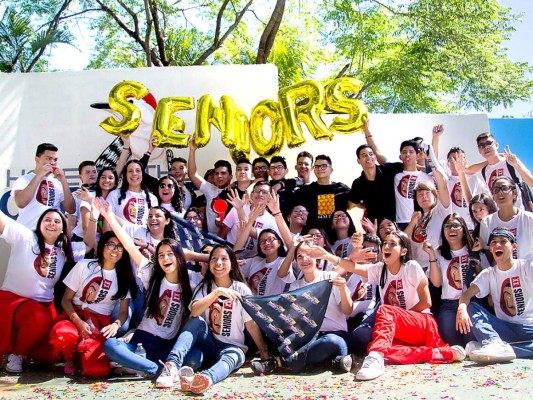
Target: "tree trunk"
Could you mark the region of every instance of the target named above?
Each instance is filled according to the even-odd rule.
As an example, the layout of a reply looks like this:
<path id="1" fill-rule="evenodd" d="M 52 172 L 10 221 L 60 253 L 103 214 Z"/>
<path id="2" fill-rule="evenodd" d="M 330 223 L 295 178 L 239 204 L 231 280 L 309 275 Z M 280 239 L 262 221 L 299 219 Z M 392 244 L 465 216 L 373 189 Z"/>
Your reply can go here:
<path id="1" fill-rule="evenodd" d="M 272 48 L 276 36 L 283 18 L 285 7 L 286 0 L 277 0 L 276 4 L 273 11 L 270 19 L 261 37 L 257 54 L 256 60 L 255 64 L 264 64 L 266 63 Z"/>

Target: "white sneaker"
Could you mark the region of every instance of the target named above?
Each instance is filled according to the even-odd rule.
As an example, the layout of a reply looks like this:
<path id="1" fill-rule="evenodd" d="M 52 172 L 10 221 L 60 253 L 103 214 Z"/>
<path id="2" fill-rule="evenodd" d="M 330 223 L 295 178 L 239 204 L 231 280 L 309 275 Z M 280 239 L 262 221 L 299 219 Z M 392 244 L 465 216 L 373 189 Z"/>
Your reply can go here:
<path id="1" fill-rule="evenodd" d="M 178 370 L 175 364 L 171 362 L 166 362 L 159 376 L 156 380 L 156 388 L 172 388 L 175 382 L 179 380 Z"/>
<path id="2" fill-rule="evenodd" d="M 477 363 L 486 364 L 490 364 L 504 362 L 508 362 L 516 358 L 513 348 L 508 344 L 498 339 L 490 341 L 483 341 L 481 348 L 472 351 L 470 355 L 471 360 Z"/>
<path id="3" fill-rule="evenodd" d="M 477 341 L 471 341 L 467 343 L 465 347 L 466 356 L 469 358 L 470 358 L 472 352 L 481 348 L 481 344 Z"/>
<path id="4" fill-rule="evenodd" d="M 466 357 L 466 353 L 465 349 L 461 346 L 457 345 L 450 346 L 453 353 L 453 360 L 456 362 L 463 362 Z"/>
<path id="5" fill-rule="evenodd" d="M 13 354 L 9 354 L 8 359 L 8 361 L 5 368 L 7 372 L 15 374 L 19 374 L 23 372 L 23 368 L 22 366 L 24 359 L 24 357 L 20 355 Z"/>
<path id="6" fill-rule="evenodd" d="M 357 372 L 356 377 L 357 380 L 371 380 L 376 378 L 380 376 L 385 372 L 384 361 L 383 355 L 380 353 L 375 351 L 371 351 L 368 356 L 364 360 L 361 369 Z"/>

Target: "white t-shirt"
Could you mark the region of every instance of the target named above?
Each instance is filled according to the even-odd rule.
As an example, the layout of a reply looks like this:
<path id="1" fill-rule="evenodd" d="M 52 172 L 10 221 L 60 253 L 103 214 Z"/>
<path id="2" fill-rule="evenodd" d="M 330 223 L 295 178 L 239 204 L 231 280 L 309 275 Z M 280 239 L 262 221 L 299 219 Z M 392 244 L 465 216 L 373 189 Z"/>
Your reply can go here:
<path id="1" fill-rule="evenodd" d="M 154 318 L 147 316 L 146 310 L 142 320 L 137 329 L 145 331 L 164 339 L 172 339 L 176 337 L 180 329 L 183 315 L 182 292 L 180 283 L 171 283 L 163 276 L 159 292 L 159 298 L 158 302 L 159 308 L 159 314 Z M 153 272 L 153 265 L 148 263 L 148 260 L 144 259 L 142 266 L 139 270 L 139 275 L 143 276 L 143 283 L 147 277 L 149 280 Z"/>
<path id="2" fill-rule="evenodd" d="M 376 302 L 377 290 L 377 285 L 368 284 L 367 279 L 360 276 L 354 273 L 350 275 L 346 284 L 350 292 L 353 303 L 353 310 L 349 317 L 353 317 L 358 314 L 363 313 L 374 308 Z"/>
<path id="3" fill-rule="evenodd" d="M 11 244 L 11 253 L 1 290 L 9 291 L 22 297 L 29 298 L 39 302 L 49 302 L 53 300 L 54 286 L 59 279 L 65 263 L 65 257 L 60 248 L 54 246 L 46 245 L 45 250 L 46 254 L 44 258 L 39 253 L 36 236 L 32 230 L 10 219 L 6 219 L 4 230 L 1 237 Z M 85 255 L 85 244 L 82 242 L 72 243 L 73 256 L 75 261 L 81 260 Z"/>
<path id="4" fill-rule="evenodd" d="M 490 191 L 492 187 L 492 183 L 496 178 L 501 177 L 507 177 L 514 181 L 509 171 L 507 163 L 505 159 L 503 159 L 498 162 L 491 165 L 487 165 L 485 170 L 484 179 Z M 518 196 L 514 206 L 523 209 L 522 198 L 520 189 L 518 192 Z M 515 168 L 515 173 L 521 182 L 523 179 L 517 170 Z"/>
<path id="5" fill-rule="evenodd" d="M 239 220 L 236 208 L 232 208 L 225 218 L 223 222 L 230 230 L 228 233 L 227 241 L 234 244 L 237 239 Z M 257 232 L 258 237 L 263 229 L 272 229 L 279 233 L 275 218 L 266 210 L 262 215 L 258 216 L 253 225 Z M 249 238 L 240 254 L 240 257 L 245 258 L 254 257 L 257 253 L 257 239 L 250 237 Z M 244 215 L 249 216 L 250 214 L 250 206 L 246 204 L 243 207 Z"/>
<path id="6" fill-rule="evenodd" d="M 466 221 L 467 225 L 470 230 L 474 229 L 474 225 L 471 218 L 466 200 L 463 195 L 460 179 L 458 176 L 449 176 L 447 180 L 447 184 L 450 195 L 451 201 L 452 212 L 459 214 Z M 474 175 L 467 175 L 467 180 L 473 197 L 474 196 L 483 193 L 490 194 L 488 190 L 487 186 L 478 174 Z"/>
<path id="7" fill-rule="evenodd" d="M 344 239 L 336 240 L 334 243 L 331 247 L 334 254 L 342 258 L 347 258 L 353 249 L 353 246 L 351 242 L 351 237 L 348 237 Z"/>
<path id="8" fill-rule="evenodd" d="M 466 279 L 469 275 L 470 270 L 469 259 L 469 250 L 465 247 L 456 251 L 451 250 L 452 260 L 447 260 L 438 253 L 437 262 L 442 274 L 442 299 L 451 300 L 458 300 L 461 295 L 467 288 Z"/>
<path id="9" fill-rule="evenodd" d="M 288 275 L 293 278 L 288 280 L 277 277 L 277 272 L 284 260 L 284 257 L 279 257 L 275 260 L 273 262 L 267 263 L 265 258 L 259 257 L 253 257 L 255 258 L 246 259 L 244 264 L 241 268 L 241 272 L 246 279 L 251 290 L 254 296 L 267 296 L 279 294 L 284 292 L 287 283 L 292 283 L 295 279 L 293 274 Z"/>
<path id="10" fill-rule="evenodd" d="M 329 299 L 325 315 L 320 328 L 320 332 L 331 332 L 340 331 L 347 332 L 347 327 L 346 316 L 342 311 L 340 306 L 341 302 L 341 296 L 339 288 L 335 286 L 333 286 Z M 339 276 L 335 273 L 326 271 L 318 271 L 318 276 L 313 281 L 308 283 L 302 278 L 297 280 L 290 285 L 290 291 L 294 290 L 325 280 L 329 280 Z"/>
<path id="11" fill-rule="evenodd" d="M 210 233 L 217 234 L 220 229 L 216 225 L 215 221 L 218 216 L 217 212 L 213 208 L 213 201 L 223 190 L 212 184 L 206 181 L 203 181 L 199 189 L 201 193 L 203 193 L 206 199 L 206 217 L 208 229 Z"/>
<path id="12" fill-rule="evenodd" d="M 105 270 L 99 266 L 97 260 L 91 260 L 85 259 L 78 262 L 63 281 L 67 287 L 76 292 L 71 302 L 75 305 L 79 306 L 83 309 L 89 309 L 96 313 L 104 315 L 111 315 L 116 301 L 111 298 L 117 293 L 118 285 L 116 270 Z M 129 294 L 125 297 L 130 298 Z"/>
<path id="13" fill-rule="evenodd" d="M 245 345 L 244 324 L 252 319 L 242 306 L 239 300 L 233 301 L 226 299 L 217 298 L 203 314 L 203 318 L 207 321 L 212 332 L 216 339 L 222 342 L 240 347 L 245 353 L 248 347 Z M 234 280 L 230 288 L 240 293 L 242 296 L 251 295 L 251 291 L 245 283 Z M 195 292 L 191 304 L 207 295 L 207 285 L 203 285 L 201 290 Z M 216 283 L 212 282 L 212 291 L 217 289 Z"/>
<path id="14" fill-rule="evenodd" d="M 482 219 L 480 226 L 480 241 L 483 247 L 488 249 L 488 239 L 492 231 L 498 227 L 503 227 L 507 228 L 515 235 L 517 242 L 517 252 L 512 257 L 522 259 L 533 259 L 533 213 L 519 209 L 517 214 L 510 220 L 505 222 L 500 219 L 497 212 L 489 215 Z"/>
<path id="15" fill-rule="evenodd" d="M 417 290 L 418 286 L 423 280 L 428 281 L 418 262 L 411 260 L 402 265 L 398 273 L 394 275 L 387 271 L 385 285 L 380 291 L 381 299 L 382 304 L 398 306 L 403 308 L 409 310 L 413 307 L 420 301 Z M 382 262 L 375 264 L 368 265 L 368 283 L 379 286 L 382 268 L 386 267 Z M 429 308 L 421 312 L 430 313 Z"/>
<path id="16" fill-rule="evenodd" d="M 415 195 L 414 188 L 416 187 L 417 183 L 425 181 L 433 182 L 432 177 L 421 171 L 403 171 L 403 172 L 396 174 L 394 179 L 396 206 L 396 223 L 408 223 L 410 220 L 413 213 L 414 207 L 413 199 Z"/>
<path id="17" fill-rule="evenodd" d="M 124 199 L 118 205 L 118 200 L 120 197 L 120 189 L 115 189 L 109 193 L 107 200 L 110 204 L 115 215 L 130 223 L 129 224 L 146 226 L 149 212 L 148 202 L 144 191 L 136 192 L 126 191 Z M 158 205 L 158 202 L 156 198 L 153 194 L 149 193 L 150 201 L 152 207 Z"/>
<path id="18" fill-rule="evenodd" d="M 423 249 L 423 244 L 425 240 L 429 241 L 435 250 L 440 244 L 440 234 L 442 227 L 443 220 L 451 213 L 451 207 L 446 208 L 438 201 L 431 218 L 427 223 L 426 226 L 418 225 L 413 231 L 410 237 L 413 253 L 413 259 L 417 261 L 422 266 L 425 271 L 429 265 L 429 256 Z"/>
<path id="19" fill-rule="evenodd" d="M 171 203 L 161 203 L 160 206 L 164 208 L 170 212 L 171 214 L 179 216 L 180 218 L 184 218 L 184 214 L 185 215 L 187 209 L 185 208 L 183 208 L 181 212 L 178 212 Z"/>
<path id="20" fill-rule="evenodd" d="M 19 213 L 17 219 L 18 222 L 32 229 L 36 227 L 37 222 L 42 213 L 49 208 L 59 208 L 61 203 L 64 199 L 64 192 L 60 181 L 50 174 L 43 178 L 37 186 L 37 188 L 30 201 L 24 208 L 19 208 Z M 13 185 L 12 192 L 14 197 L 15 191 L 25 189 L 34 177 L 35 173 L 33 171 L 18 178 Z"/>
<path id="21" fill-rule="evenodd" d="M 478 275 L 472 284 L 476 285 L 480 291 L 476 296 L 482 298 L 490 294 L 493 300 L 495 313 L 497 317 L 508 322 L 517 323 L 533 326 L 533 262 L 526 260 L 520 259 L 515 261 L 512 267 L 507 271 L 502 271 L 496 267 L 492 267 L 484 270 Z"/>
<path id="22" fill-rule="evenodd" d="M 76 226 L 72 229 L 72 234 L 77 236 L 84 239 L 83 222 L 81 214 L 81 209 L 84 208 L 90 212 L 92 206 L 88 202 L 80 200 L 80 199 L 74 196 L 74 198 L 76 205 L 76 210 L 74 214 L 73 214 L 76 219 Z M 90 195 L 93 199 L 95 196 L 95 192 L 90 192 Z M 97 241 L 100 235 L 97 231 Z"/>

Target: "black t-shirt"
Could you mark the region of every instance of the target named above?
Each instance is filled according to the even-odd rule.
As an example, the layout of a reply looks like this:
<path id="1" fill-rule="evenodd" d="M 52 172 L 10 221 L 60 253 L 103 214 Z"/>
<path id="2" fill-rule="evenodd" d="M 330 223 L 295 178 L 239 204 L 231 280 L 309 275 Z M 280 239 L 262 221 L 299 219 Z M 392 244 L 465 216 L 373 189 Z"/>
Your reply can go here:
<path id="1" fill-rule="evenodd" d="M 367 212 L 367 217 L 373 222 L 375 218 L 379 221 L 385 218 L 395 221 L 396 215 L 396 211 L 394 185 L 394 176 L 403 171 L 403 164 L 399 162 L 397 163 L 386 163 L 383 165 L 377 165 L 375 180 L 369 181 L 362 171 L 360 178 L 354 179 L 349 195 L 349 200 L 356 205 L 363 201 Z"/>
<path id="2" fill-rule="evenodd" d="M 295 193 L 293 205 L 301 205 L 305 206 L 309 213 L 308 218 L 307 225 L 313 227 L 321 227 L 328 231 L 330 224 L 329 216 L 337 209 L 347 210 L 348 202 L 349 187 L 343 183 L 335 182 L 328 185 L 319 185 L 316 181 L 302 187 Z"/>

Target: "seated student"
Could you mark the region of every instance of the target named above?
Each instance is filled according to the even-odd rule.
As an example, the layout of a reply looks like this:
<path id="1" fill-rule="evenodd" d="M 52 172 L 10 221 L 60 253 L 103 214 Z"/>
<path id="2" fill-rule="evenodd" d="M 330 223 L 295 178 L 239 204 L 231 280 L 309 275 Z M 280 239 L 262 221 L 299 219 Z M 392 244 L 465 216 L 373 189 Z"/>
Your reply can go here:
<path id="1" fill-rule="evenodd" d="M 301 235 L 305 227 L 307 222 L 308 213 L 309 214 L 304 205 L 295 205 L 292 209 L 287 218 L 289 226 L 290 231 L 292 236 Z"/>
<path id="2" fill-rule="evenodd" d="M 491 233 L 488 240 L 489 247 L 496 263 L 495 267 L 483 270 L 472 283 L 468 290 L 461 295 L 457 314 L 456 329 L 463 334 L 472 332 L 477 341 L 468 343 L 466 350 L 470 359 L 477 363 L 489 364 L 509 361 L 517 357 L 522 358 L 533 358 L 533 265 L 530 259 L 514 259 L 512 255 L 517 247 L 516 239 L 512 232 L 505 228 L 496 228 Z M 495 316 L 478 304 L 470 301 L 474 296 L 483 297 L 490 294 L 494 304 Z"/>
<path id="3" fill-rule="evenodd" d="M 383 262 L 368 265 L 357 263 L 329 254 L 322 255 L 331 261 L 335 259 L 345 269 L 367 278 L 370 284 L 379 284 L 382 304 L 377 311 L 372 341 L 368 347 L 369 354 L 365 359 L 361 368 L 355 378 L 359 380 L 370 380 L 381 376 L 385 371 L 384 361 L 408 364 L 425 362 L 438 363 L 450 363 L 454 361 L 462 361 L 465 357 L 465 350 L 459 346 L 448 347 L 439 335 L 436 321 L 429 311 L 431 304 L 427 279 L 419 264 L 411 259 L 411 248 L 409 239 L 403 232 L 393 232 L 386 237 L 382 246 Z M 356 260 L 373 250 L 359 247 Z"/>
<path id="4" fill-rule="evenodd" d="M 329 235 L 331 242 L 331 246 L 333 253 L 343 258 L 348 257 L 352 250 L 351 236 L 355 233 L 355 227 L 351 217 L 348 213 L 343 210 L 336 210 L 331 215 L 331 226 L 330 230 L 331 234 Z"/>
<path id="5" fill-rule="evenodd" d="M 94 197 L 96 188 L 97 178 L 97 174 L 96 165 L 94 161 L 87 160 L 80 163 L 78 168 L 79 178 L 82 184 L 81 188 L 85 188 L 89 191 L 90 195 Z M 83 200 L 79 199 L 75 194 L 74 197 L 76 208 L 74 213 L 68 215 L 69 231 L 71 235 L 71 240 L 75 242 L 82 241 L 84 236 L 83 225 L 83 219 L 81 215 L 82 209 L 79 208 L 83 204 Z"/>
<path id="6" fill-rule="evenodd" d="M 517 207 L 518 202 L 519 190 L 515 183 L 510 178 L 504 177 L 494 179 L 491 191 L 495 202 L 498 208 L 498 212 L 489 215 L 482 220 L 480 226 L 480 233 L 479 237 L 481 244 L 484 248 L 488 248 L 488 239 L 492 231 L 498 227 L 504 227 L 509 229 L 516 238 L 518 246 L 516 250 L 515 258 L 528 259 L 533 259 L 533 242 L 531 239 L 533 236 L 533 213 L 526 211 Z"/>
<path id="7" fill-rule="evenodd" d="M 245 327 L 259 349 L 262 360 L 269 360 L 269 355 L 267 346 L 258 327 L 243 308 L 240 299 L 251 292 L 244 282 L 235 254 L 227 247 L 216 244 L 211 252 L 209 262 L 209 268 L 204 278 L 195 291 L 190 307 L 192 317 L 186 323 L 166 361 L 162 371 L 156 382 L 156 388 L 170 388 L 179 378 L 182 391 L 191 392 L 196 394 L 205 392 L 209 387 L 223 380 L 244 363 L 247 349 L 244 331 Z M 186 356 L 194 347 L 203 353 L 207 369 L 193 376 L 186 374 L 182 367 Z"/>

